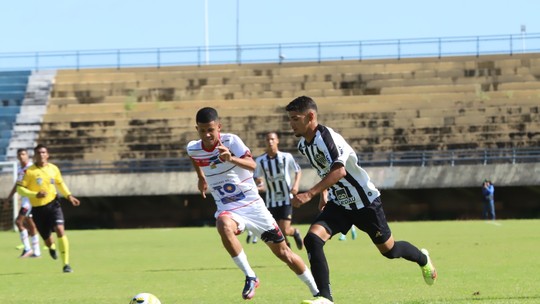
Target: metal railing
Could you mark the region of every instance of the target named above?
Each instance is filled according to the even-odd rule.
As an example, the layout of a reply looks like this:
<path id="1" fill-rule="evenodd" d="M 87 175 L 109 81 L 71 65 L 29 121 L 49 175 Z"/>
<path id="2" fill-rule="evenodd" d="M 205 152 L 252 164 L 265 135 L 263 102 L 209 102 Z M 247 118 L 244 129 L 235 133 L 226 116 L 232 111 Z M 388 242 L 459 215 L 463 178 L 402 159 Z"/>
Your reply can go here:
<path id="1" fill-rule="evenodd" d="M 540 162 L 540 147 L 532 148 L 497 149 L 477 150 L 420 151 L 392 152 L 358 153 L 359 163 L 364 167 L 425 166 L 450 166 L 531 163 Z M 163 159 L 146 159 L 111 161 L 51 161 L 59 166 L 64 174 L 129 173 L 170 172 L 184 172 L 193 170 L 191 162 L 188 158 L 167 158 Z M 302 168 L 310 168 L 309 164 L 303 157 L 296 157 Z"/>
<path id="2" fill-rule="evenodd" d="M 345 60 L 393 59 L 419 57 L 479 56 L 498 54 L 514 55 L 515 54 L 540 52 L 540 33 L 523 34 L 430 38 L 327 42 L 267 44 L 199 47 L 175 47 L 62 51 L 26 52 L 0 53 L 0 70 L 33 70 L 106 68 L 153 67 L 158 68 L 167 66 L 221 64 L 273 63 L 296 62 L 315 62 Z"/>

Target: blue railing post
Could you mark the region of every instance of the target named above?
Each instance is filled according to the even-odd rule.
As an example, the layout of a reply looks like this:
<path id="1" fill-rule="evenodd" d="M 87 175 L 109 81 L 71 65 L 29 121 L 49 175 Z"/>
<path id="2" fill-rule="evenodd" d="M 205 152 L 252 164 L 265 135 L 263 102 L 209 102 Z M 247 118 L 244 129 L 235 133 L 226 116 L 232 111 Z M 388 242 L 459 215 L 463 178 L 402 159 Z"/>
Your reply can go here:
<path id="1" fill-rule="evenodd" d="M 362 41 L 359 41 L 359 61 L 362 61 Z"/>
<path id="2" fill-rule="evenodd" d="M 281 64 L 284 58 L 283 54 L 282 53 L 282 49 L 281 44 L 278 44 L 278 60 L 279 64 Z"/>
<path id="3" fill-rule="evenodd" d="M 79 71 L 80 69 L 80 59 L 79 52 L 77 49 L 76 54 L 76 70 Z"/>
<path id="4" fill-rule="evenodd" d="M 157 68 L 159 69 L 161 65 L 160 62 L 160 48 L 157 48 L 156 54 L 157 56 Z"/>
<path id="5" fill-rule="evenodd" d="M 199 46 L 197 49 L 197 66 L 200 67 L 201 65 L 201 49 Z"/>
<path id="6" fill-rule="evenodd" d="M 318 46 L 318 63 L 321 63 L 321 52 L 322 54 L 321 49 L 321 44 L 319 41 Z"/>
<path id="7" fill-rule="evenodd" d="M 441 59 L 442 53 L 442 51 L 441 38 L 438 38 L 438 59 Z"/>
<path id="8" fill-rule="evenodd" d="M 39 52 L 36 52 L 35 55 L 35 70 L 38 71 L 39 71 Z"/>
<path id="9" fill-rule="evenodd" d="M 239 65 L 243 64 L 242 63 L 241 58 L 241 46 L 239 45 L 237 45 L 237 51 L 236 49 L 237 54 L 237 58 L 236 58 L 238 66 Z"/>
<path id="10" fill-rule="evenodd" d="M 400 41 L 399 39 L 397 42 L 397 60 L 400 60 L 400 54 L 401 50 Z"/>
<path id="11" fill-rule="evenodd" d="M 478 59 L 480 52 L 480 38 L 481 37 L 477 36 L 476 45 L 476 56 Z"/>
<path id="12" fill-rule="evenodd" d="M 121 65 L 120 60 L 120 49 L 118 49 L 117 52 L 117 70 L 121 69 L 120 68 L 120 63 Z"/>
<path id="13" fill-rule="evenodd" d="M 514 55 L 513 54 L 513 37 L 511 34 L 510 36 L 509 42 L 510 46 L 510 56 Z"/>

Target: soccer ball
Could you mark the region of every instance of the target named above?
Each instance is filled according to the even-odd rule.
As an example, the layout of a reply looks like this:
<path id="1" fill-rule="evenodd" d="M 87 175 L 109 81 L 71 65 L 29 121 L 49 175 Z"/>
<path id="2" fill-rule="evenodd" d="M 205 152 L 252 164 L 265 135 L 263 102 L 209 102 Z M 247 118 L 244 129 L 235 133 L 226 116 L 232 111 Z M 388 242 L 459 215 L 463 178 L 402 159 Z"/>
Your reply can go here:
<path id="1" fill-rule="evenodd" d="M 161 304 L 160 300 L 155 296 L 153 294 L 147 293 L 140 293 L 136 295 L 135 295 L 129 303 L 130 304 Z"/>

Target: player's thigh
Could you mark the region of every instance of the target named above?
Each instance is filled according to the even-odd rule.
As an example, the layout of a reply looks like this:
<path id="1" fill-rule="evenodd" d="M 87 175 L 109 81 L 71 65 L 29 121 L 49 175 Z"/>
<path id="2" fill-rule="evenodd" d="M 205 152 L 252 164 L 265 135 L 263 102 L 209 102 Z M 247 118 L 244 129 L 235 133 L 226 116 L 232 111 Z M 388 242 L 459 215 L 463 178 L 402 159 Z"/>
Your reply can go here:
<path id="1" fill-rule="evenodd" d="M 348 216 L 345 209 L 333 203 L 328 203 L 321 213 L 313 222 L 310 228 L 310 232 L 314 232 L 315 227 L 313 226 L 317 225 L 324 228 L 326 232 L 330 237 L 335 235 L 339 233 L 345 233 L 349 230 L 353 223 Z M 315 233 L 320 236 L 319 233 Z"/>
<path id="2" fill-rule="evenodd" d="M 360 229 L 368 234 L 374 244 L 383 244 L 389 240 L 391 236 L 391 231 L 388 225 L 382 205 L 382 201 L 378 198 L 374 200 L 372 204 L 361 209 L 353 212 L 354 221 L 354 225 Z"/>

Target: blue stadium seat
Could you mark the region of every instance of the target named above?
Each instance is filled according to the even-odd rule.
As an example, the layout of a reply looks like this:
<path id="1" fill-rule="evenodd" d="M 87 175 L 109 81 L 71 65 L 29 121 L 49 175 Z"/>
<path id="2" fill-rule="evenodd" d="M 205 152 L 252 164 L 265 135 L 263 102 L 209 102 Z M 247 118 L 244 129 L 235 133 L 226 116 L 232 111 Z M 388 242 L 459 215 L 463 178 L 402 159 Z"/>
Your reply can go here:
<path id="1" fill-rule="evenodd" d="M 0 74 L 0 162 L 6 159 L 6 151 L 10 141 L 13 127 L 17 116 L 20 112 L 22 103 L 24 99 L 29 76 L 31 75 L 31 71 L 1 71 Z"/>

